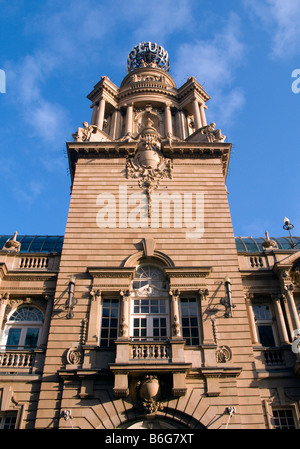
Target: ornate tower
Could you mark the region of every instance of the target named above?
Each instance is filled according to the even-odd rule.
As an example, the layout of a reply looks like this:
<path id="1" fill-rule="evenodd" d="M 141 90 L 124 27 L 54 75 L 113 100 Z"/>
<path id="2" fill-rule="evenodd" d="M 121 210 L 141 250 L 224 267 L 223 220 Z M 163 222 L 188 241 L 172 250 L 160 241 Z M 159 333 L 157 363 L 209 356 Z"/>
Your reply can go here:
<path id="1" fill-rule="evenodd" d="M 68 427 L 68 412 L 72 417 L 73 427 L 96 428 L 143 427 L 145 415 L 149 425 L 172 428 L 225 427 L 229 417 L 234 428 L 264 427 L 262 408 L 253 368 L 253 352 L 225 184 L 231 147 L 214 123 L 207 125 L 205 111 L 209 96 L 193 76 L 179 89 L 170 75 L 168 54 L 161 46 L 148 42 L 134 47 L 129 54 L 127 64 L 128 73 L 119 88 L 106 77 L 102 77 L 89 95 L 92 111 L 90 123 L 84 122 L 67 145 L 72 185 L 72 194 L 60 265 L 37 417 L 36 427 Z"/>

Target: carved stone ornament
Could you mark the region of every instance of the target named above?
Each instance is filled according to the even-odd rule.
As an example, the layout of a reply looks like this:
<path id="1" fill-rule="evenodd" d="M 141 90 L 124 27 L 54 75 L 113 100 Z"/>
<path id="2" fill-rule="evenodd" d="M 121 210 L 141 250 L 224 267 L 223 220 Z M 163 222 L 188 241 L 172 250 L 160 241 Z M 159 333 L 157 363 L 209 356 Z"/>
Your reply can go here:
<path id="1" fill-rule="evenodd" d="M 88 122 L 84 121 L 82 125 L 84 126 L 82 127 L 78 127 L 76 133 L 72 134 L 73 140 L 79 142 L 100 141 L 104 141 L 111 140 L 111 139 L 106 133 L 102 131 L 94 125 L 89 125 Z M 104 129 L 105 127 L 105 122 L 103 125 Z"/>
<path id="2" fill-rule="evenodd" d="M 138 137 L 138 142 L 137 149 L 133 157 L 128 157 L 126 165 L 126 174 L 127 178 L 134 178 L 138 180 L 138 184 L 140 188 L 145 189 L 148 199 L 148 204 L 150 205 L 152 191 L 157 188 L 161 179 L 166 178 L 172 179 L 172 161 L 164 157 L 161 151 L 161 140 L 156 130 L 153 126 L 153 123 L 150 118 L 146 121 L 146 125 Z"/>
<path id="3" fill-rule="evenodd" d="M 219 129 L 215 129 L 216 124 L 214 123 L 210 123 L 210 125 L 205 126 L 201 128 L 201 133 L 205 136 L 206 136 L 208 141 L 211 142 L 222 142 L 224 141 L 226 136 L 222 135 L 221 130 Z"/>
<path id="4" fill-rule="evenodd" d="M 97 131 L 97 127 L 93 125 L 89 125 L 86 121 L 82 123 L 83 127 L 84 128 L 78 127 L 78 128 L 76 133 L 72 134 L 74 140 L 79 141 L 89 141 L 92 133 L 96 133 Z"/>
<path id="5" fill-rule="evenodd" d="M 81 348 L 79 347 L 73 347 L 68 350 L 66 358 L 67 358 L 67 363 L 73 365 L 78 365 L 82 363 L 83 357 L 83 352 Z"/>
<path id="6" fill-rule="evenodd" d="M 231 360 L 232 354 L 231 349 L 227 346 L 224 345 L 216 349 L 216 359 L 218 363 L 225 363 Z"/>
<path id="7" fill-rule="evenodd" d="M 290 272 L 290 277 L 292 281 L 295 286 L 300 287 L 300 262 L 298 262 L 298 264 L 293 267 Z"/>
<path id="8" fill-rule="evenodd" d="M 161 394 L 161 390 L 160 383 L 157 376 L 148 374 L 144 376 L 142 380 L 138 382 L 137 387 L 139 391 L 140 406 L 142 407 L 143 411 L 147 414 L 151 413 L 155 413 L 157 410 L 162 409 L 162 405 L 160 403 Z"/>
<path id="9" fill-rule="evenodd" d="M 8 239 L 4 245 L 3 248 L 3 250 L 10 251 L 19 252 L 21 247 L 21 243 L 17 241 L 17 231 L 16 233 L 15 231 L 14 236 L 12 239 Z"/>
<path id="10" fill-rule="evenodd" d="M 221 130 L 219 129 L 215 129 L 216 124 L 212 122 L 208 125 L 204 126 L 200 128 L 191 135 L 187 140 L 190 141 L 200 142 L 221 143 L 225 141 L 226 136 L 222 135 Z M 194 123 L 191 122 L 189 126 L 194 127 Z"/>
<path id="11" fill-rule="evenodd" d="M 262 247 L 264 250 L 268 249 L 277 248 L 277 244 L 273 239 L 272 241 L 269 237 L 269 235 L 267 231 L 265 232 L 266 238 L 262 243 Z"/>

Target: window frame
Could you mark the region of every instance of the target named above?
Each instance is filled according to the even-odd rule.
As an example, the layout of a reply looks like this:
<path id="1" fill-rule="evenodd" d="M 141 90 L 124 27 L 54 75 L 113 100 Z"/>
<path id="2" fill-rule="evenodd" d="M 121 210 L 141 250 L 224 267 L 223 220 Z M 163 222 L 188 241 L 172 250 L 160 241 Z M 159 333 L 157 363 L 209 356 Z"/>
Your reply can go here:
<path id="1" fill-rule="evenodd" d="M 198 299 L 197 296 L 185 294 L 187 295 L 180 296 L 180 317 L 181 331 L 182 337 L 185 341 L 185 346 L 188 348 L 199 347 L 201 344 L 202 339 L 201 324 L 201 320 L 200 307 Z M 196 315 L 190 315 L 190 313 L 188 317 L 189 319 L 193 318 L 197 318 L 197 326 L 184 326 L 183 323 L 183 318 L 187 317 L 183 315 L 182 310 L 182 301 L 192 300 L 195 301 Z M 189 330 L 189 338 L 187 338 L 183 335 L 184 333 L 184 328 L 188 328 Z M 193 337 L 191 332 L 192 332 L 193 327 L 197 329 L 198 335 Z M 192 340 L 193 338 L 197 338 L 198 339 L 198 343 L 196 344 L 192 344 Z M 188 340 L 190 340 L 191 344 L 188 343 Z"/>
<path id="2" fill-rule="evenodd" d="M 101 305 L 100 323 L 99 342 L 99 347 L 102 349 L 106 349 L 110 350 L 115 349 L 115 342 L 112 340 L 117 340 L 119 334 L 120 312 L 120 299 L 116 297 L 103 297 Z M 116 310 L 117 308 L 117 316 L 111 316 L 112 307 L 111 306 L 113 300 L 117 305 Z M 103 310 L 107 308 L 103 305 L 110 301 L 109 316 L 104 316 Z M 111 331 L 116 328 L 116 336 L 112 338 L 111 335 Z M 111 326 L 111 320 L 116 318 L 116 326 Z M 108 326 L 103 326 L 103 322 L 104 318 L 108 320 Z M 102 336 L 102 332 L 107 329 L 107 336 Z M 103 344 L 103 341 L 107 341 L 109 343 L 106 345 Z"/>
<path id="3" fill-rule="evenodd" d="M 23 304 L 15 309 L 11 312 L 5 326 L 2 337 L 1 342 L 1 346 L 5 348 L 5 350 L 32 350 L 36 349 L 39 345 L 41 340 L 42 330 L 44 322 L 44 313 L 35 305 L 27 305 Z M 22 309 L 26 309 L 24 308 L 30 309 L 28 308 L 34 309 L 39 312 L 41 316 L 41 320 L 11 320 L 11 317 Z M 26 339 L 29 336 L 28 331 L 31 329 L 38 329 L 38 333 L 35 345 L 25 345 Z M 10 333 L 12 329 L 20 329 L 19 337 L 17 344 L 12 344 L 8 345 Z"/>
<path id="4" fill-rule="evenodd" d="M 168 299 L 164 297 L 146 297 L 139 297 L 141 298 L 132 297 L 130 307 L 130 338 L 135 341 L 164 341 L 170 338 L 170 317 Z M 160 336 L 153 335 L 154 323 L 154 319 L 165 319 L 165 323 L 166 335 L 158 335 Z M 151 311 L 151 301 L 157 301 L 159 304 L 158 308 L 158 312 Z M 142 311 L 142 301 L 149 301 L 149 311 Z M 146 335 L 134 335 L 134 331 L 137 329 L 146 329 Z M 138 312 L 134 310 L 137 305 L 133 303 L 138 300 L 140 303 Z M 140 322 L 139 327 L 135 326 L 134 320 L 139 320 Z M 164 301 L 164 312 L 161 310 L 163 309 L 159 303 Z M 160 329 L 159 334 L 163 328 L 161 325 L 157 328 Z M 145 320 L 145 324 L 146 325 L 142 326 L 142 320 Z"/>
<path id="5" fill-rule="evenodd" d="M 0 430 L 13 430 L 17 429 L 18 413 L 16 412 L 5 412 L 1 414 L 0 415 Z"/>
<path id="6" fill-rule="evenodd" d="M 253 312 L 257 335 L 258 342 L 260 343 L 262 347 L 267 348 L 279 347 L 278 346 L 278 336 L 275 316 L 273 308 L 271 301 L 264 301 L 260 302 L 255 300 L 252 304 L 252 308 Z M 258 329 L 263 327 L 267 327 L 271 328 L 272 332 L 272 336 L 274 341 L 274 345 L 272 346 L 268 345 L 268 346 L 263 345 L 261 335 Z M 255 312 L 255 307 L 268 307 L 270 313 L 270 317 L 268 319 L 267 317 L 263 318 L 258 318 Z"/>
<path id="7" fill-rule="evenodd" d="M 133 293 L 130 298 L 130 332 L 129 330 L 130 339 L 134 341 L 165 341 L 169 339 L 171 334 L 170 317 L 170 303 L 168 291 L 168 284 L 161 266 L 155 263 L 147 262 L 139 264 L 136 268 L 136 275 L 132 282 Z M 135 320 L 139 320 L 139 326 L 135 325 Z M 157 318 L 159 322 L 158 326 L 154 325 Z M 158 335 L 154 335 L 154 329 L 157 329 Z M 151 269 L 155 274 L 151 278 Z M 138 335 L 134 335 L 138 328 Z M 149 305 L 148 310 L 146 305 L 147 301 Z M 164 326 L 162 324 L 165 319 Z M 164 333 L 167 335 L 160 335 Z M 155 309 L 157 306 L 157 312 Z"/>
<path id="8" fill-rule="evenodd" d="M 296 429 L 300 428 L 297 425 L 297 420 L 295 412 L 294 407 L 288 406 L 286 407 L 272 407 L 272 416 L 271 420 L 273 428 L 276 429 L 283 429 L 287 430 L 292 429 Z M 284 425 L 281 421 L 280 423 L 280 418 L 284 419 L 287 421 L 292 418 L 293 422 L 293 426 L 291 427 L 288 425 Z M 281 416 L 275 417 L 274 414 L 276 412 L 280 413 L 284 412 L 286 416 Z M 290 412 L 291 413 L 291 417 L 287 417 L 286 412 Z M 279 425 L 275 425 L 275 420 L 279 420 Z"/>

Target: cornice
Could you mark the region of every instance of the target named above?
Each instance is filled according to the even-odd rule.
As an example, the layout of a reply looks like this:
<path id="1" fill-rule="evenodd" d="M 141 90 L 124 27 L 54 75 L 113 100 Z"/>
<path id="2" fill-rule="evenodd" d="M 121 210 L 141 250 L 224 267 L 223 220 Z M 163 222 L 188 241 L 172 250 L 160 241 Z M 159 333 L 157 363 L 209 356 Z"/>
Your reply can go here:
<path id="1" fill-rule="evenodd" d="M 58 271 L 52 272 L 47 271 L 45 272 L 37 271 L 21 270 L 19 271 L 11 271 L 7 272 L 3 280 L 7 282 L 26 281 L 32 282 L 33 281 L 56 281 L 58 273 Z"/>
<path id="2" fill-rule="evenodd" d="M 127 267 L 103 267 L 105 268 L 99 267 L 87 267 L 87 270 L 90 275 L 94 278 L 125 278 L 129 280 L 132 280 L 134 276 L 135 272 L 135 268 Z"/>
<path id="3" fill-rule="evenodd" d="M 212 271 L 212 267 L 166 267 L 168 268 L 164 268 L 164 272 L 168 280 L 172 278 L 200 278 L 198 277 L 204 278 L 208 276 L 211 272 Z"/>
<path id="4" fill-rule="evenodd" d="M 221 159 L 224 177 L 226 177 L 228 169 L 232 143 L 216 142 L 209 143 L 205 142 L 172 141 L 166 140 L 161 142 L 162 146 L 162 152 L 164 156 L 173 159 L 177 158 L 196 159 L 212 159 L 216 158 Z M 115 157 L 126 158 L 135 153 L 137 146 L 137 142 L 116 141 L 80 142 L 75 141 L 66 143 L 67 147 L 71 178 L 73 179 L 76 163 L 79 158 L 104 158 Z"/>

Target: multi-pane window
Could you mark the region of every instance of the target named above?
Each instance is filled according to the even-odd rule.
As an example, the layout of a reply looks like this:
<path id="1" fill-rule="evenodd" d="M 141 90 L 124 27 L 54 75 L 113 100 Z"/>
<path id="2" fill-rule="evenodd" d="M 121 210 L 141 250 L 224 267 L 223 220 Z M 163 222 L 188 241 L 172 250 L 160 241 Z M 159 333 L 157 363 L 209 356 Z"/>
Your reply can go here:
<path id="1" fill-rule="evenodd" d="M 119 299 L 104 299 L 102 307 L 102 318 L 100 340 L 100 347 L 113 347 L 117 338 L 118 334 L 118 326 L 119 304 Z"/>
<path id="2" fill-rule="evenodd" d="M 132 337 L 139 340 L 143 339 L 158 340 L 166 339 L 168 335 L 168 317 L 166 301 L 165 299 L 150 299 L 132 299 L 133 306 L 132 321 Z"/>
<path id="3" fill-rule="evenodd" d="M 4 415 L 0 416 L 0 429 L 15 429 L 16 427 L 16 414 L 2 414 Z"/>
<path id="4" fill-rule="evenodd" d="M 292 409 L 273 409 L 273 418 L 274 428 L 277 429 L 295 429 L 295 422 Z"/>
<path id="5" fill-rule="evenodd" d="M 259 340 L 262 346 L 268 347 L 272 347 L 276 346 L 273 328 L 273 322 L 271 310 L 269 305 L 265 304 L 258 305 L 253 305 L 253 311 L 254 313 Z"/>
<path id="6" fill-rule="evenodd" d="M 137 292 L 136 296 L 131 299 L 131 337 L 135 340 L 165 340 L 169 335 L 169 322 L 168 299 L 167 301 L 168 294 L 166 288 L 166 281 L 162 270 L 153 265 L 140 265 L 136 271 L 135 279 L 132 284 L 133 289 Z"/>
<path id="7" fill-rule="evenodd" d="M 21 307 L 14 312 L 9 318 L 6 324 L 5 333 L 4 331 L 5 346 L 9 349 L 33 349 L 38 345 L 40 333 L 43 322 L 43 315 L 41 311 L 34 307 L 30 306 Z"/>
<path id="8" fill-rule="evenodd" d="M 199 335 L 199 327 L 198 316 L 197 303 L 195 298 L 181 298 L 181 313 L 182 335 L 186 341 L 186 345 L 191 346 L 198 345 L 200 344 Z"/>

